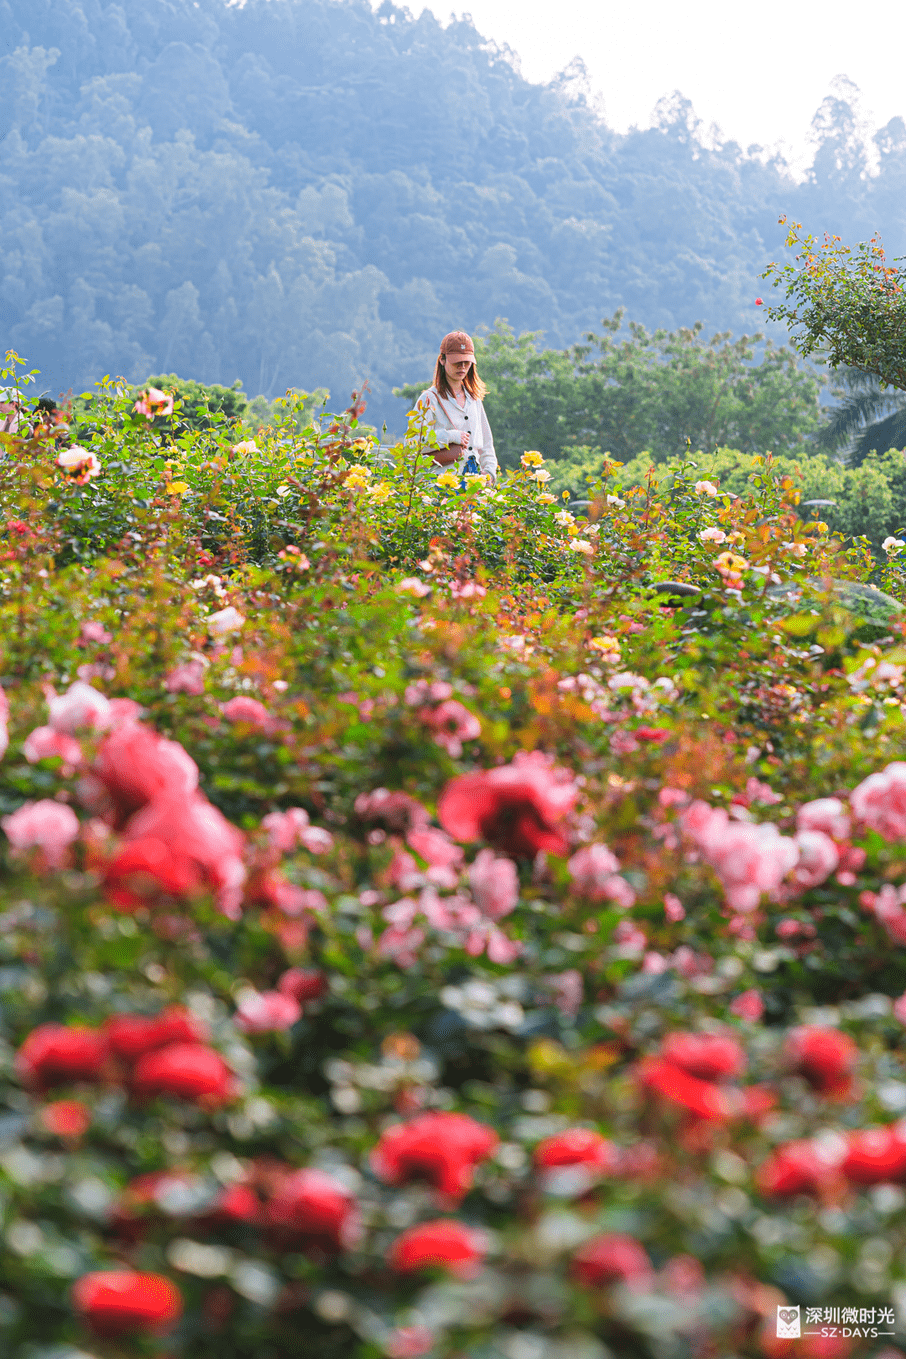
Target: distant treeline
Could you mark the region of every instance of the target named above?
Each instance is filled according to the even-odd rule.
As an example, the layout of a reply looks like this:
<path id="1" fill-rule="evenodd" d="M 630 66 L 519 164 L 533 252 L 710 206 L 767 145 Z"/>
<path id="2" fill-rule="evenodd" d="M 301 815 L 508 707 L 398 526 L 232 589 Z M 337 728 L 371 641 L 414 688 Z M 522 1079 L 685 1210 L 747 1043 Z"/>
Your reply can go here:
<path id="1" fill-rule="evenodd" d="M 689 105 L 678 97 L 663 102 L 655 128 L 619 137 L 603 124 L 585 97 L 580 67 L 544 87 L 523 81 L 508 57 L 462 20 L 443 27 L 426 11 L 418 19 L 387 1 L 374 12 L 364 0 L 250 0 L 242 7 L 215 0 L 0 0 L 0 267 L 0 344 L 14 346 L 45 373 L 46 386 L 81 388 L 108 371 L 139 381 L 152 372 L 174 372 L 272 397 L 286 388 L 330 387 L 336 406 L 366 377 L 372 385 L 368 419 L 402 424 L 390 388 L 429 376 L 438 337 L 456 325 L 476 330 L 506 316 L 516 331 L 543 331 L 545 344 L 564 349 L 620 306 L 651 329 L 704 321 L 706 331 L 755 329 L 757 275 L 780 250 L 780 211 L 857 240 L 880 228 L 893 254 L 906 247 L 906 127 L 896 118 L 878 136 L 879 172 L 865 180 L 865 156 L 845 92 L 824 103 L 816 118 L 817 152 L 808 181 L 796 186 L 782 163 L 746 154 L 734 143 L 705 148 Z"/>

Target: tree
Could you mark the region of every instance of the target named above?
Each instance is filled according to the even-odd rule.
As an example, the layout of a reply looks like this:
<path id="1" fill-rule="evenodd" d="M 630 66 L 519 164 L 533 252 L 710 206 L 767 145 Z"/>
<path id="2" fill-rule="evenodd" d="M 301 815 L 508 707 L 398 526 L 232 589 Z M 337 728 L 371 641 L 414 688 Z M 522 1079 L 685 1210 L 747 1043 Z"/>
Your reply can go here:
<path id="1" fill-rule="evenodd" d="M 785 263 L 772 262 L 761 276 L 784 290 L 785 301 L 767 307 L 770 320 L 782 320 L 791 328 L 793 346 L 803 355 L 821 352 L 831 367 L 846 365 L 877 377 L 881 384 L 906 391 L 906 271 L 889 264 L 879 235 L 850 249 L 838 235 L 825 234 L 822 241 L 803 231 L 800 222 L 790 222 L 786 246 L 797 251 L 793 260 Z"/>

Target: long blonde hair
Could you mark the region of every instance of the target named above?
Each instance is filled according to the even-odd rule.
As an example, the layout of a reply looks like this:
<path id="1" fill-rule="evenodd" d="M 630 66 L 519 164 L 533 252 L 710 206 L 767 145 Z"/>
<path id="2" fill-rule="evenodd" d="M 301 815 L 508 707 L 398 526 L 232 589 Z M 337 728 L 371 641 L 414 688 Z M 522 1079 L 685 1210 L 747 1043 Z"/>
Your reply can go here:
<path id="1" fill-rule="evenodd" d="M 468 394 L 474 399 L 481 399 L 487 394 L 487 388 L 479 376 L 474 360 L 468 370 L 463 380 L 463 385 Z M 436 364 L 433 384 L 442 397 L 453 397 L 453 393 L 448 383 L 446 369 L 439 354 Z"/>

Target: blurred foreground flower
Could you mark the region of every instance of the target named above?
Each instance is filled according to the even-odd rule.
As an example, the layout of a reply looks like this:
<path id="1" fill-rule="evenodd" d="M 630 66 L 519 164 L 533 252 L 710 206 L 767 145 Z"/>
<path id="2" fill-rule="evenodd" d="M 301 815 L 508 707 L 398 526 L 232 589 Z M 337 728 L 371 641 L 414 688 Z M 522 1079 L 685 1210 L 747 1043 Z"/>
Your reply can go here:
<path id="1" fill-rule="evenodd" d="M 133 410 L 149 419 L 159 416 L 164 416 L 172 414 L 174 409 L 174 396 L 157 388 L 149 387 L 134 404 Z"/>
<path id="2" fill-rule="evenodd" d="M 393 1125 L 385 1131 L 371 1154 L 371 1162 L 376 1174 L 390 1184 L 403 1184 L 415 1180 L 425 1180 L 450 1200 L 458 1200 L 471 1186 L 474 1167 L 492 1153 L 499 1140 L 494 1130 L 464 1115 L 451 1113 L 431 1113 L 415 1118 L 410 1123 Z"/>
<path id="3" fill-rule="evenodd" d="M 449 783 L 443 793 L 438 806 L 438 816 L 445 830 L 457 840 L 470 841 L 483 838 L 493 846 L 517 857 L 532 858 L 540 851 L 563 854 L 568 846 L 562 827 L 563 819 L 577 798 L 578 789 L 570 773 L 554 766 L 551 760 L 538 751 L 527 754 L 520 752 L 511 764 L 460 776 Z"/>
<path id="4" fill-rule="evenodd" d="M 71 808 L 64 804 L 50 799 L 43 799 L 37 802 L 26 802 L 14 812 L 2 818 L 0 824 L 14 850 L 21 852 L 39 848 L 48 867 L 59 868 L 64 865 L 69 847 L 78 837 L 80 827 L 78 818 Z"/>
<path id="5" fill-rule="evenodd" d="M 335 1254 L 356 1244 L 360 1234 L 359 1217 L 355 1202 L 348 1190 L 329 1175 L 318 1170 L 306 1168 L 293 1172 L 280 1181 L 263 1214 L 263 1224 L 279 1242 L 290 1244 L 307 1251 Z"/>
<path id="6" fill-rule="evenodd" d="M 471 1277 L 477 1270 L 486 1250 L 484 1234 L 456 1221 L 442 1219 L 419 1224 L 402 1233 L 393 1244 L 388 1254 L 388 1264 L 398 1273 L 410 1273 L 429 1268 L 444 1269 L 462 1278 Z"/>
<path id="7" fill-rule="evenodd" d="M 100 475 L 101 465 L 96 455 L 91 451 L 77 445 L 73 445 L 61 451 L 56 459 L 56 463 L 67 476 L 77 484 L 84 485 L 90 480 Z"/>
<path id="8" fill-rule="evenodd" d="M 179 1289 L 167 1278 L 159 1275 L 119 1270 L 84 1275 L 73 1284 L 72 1295 L 76 1310 L 97 1337 L 112 1338 L 133 1334 L 161 1334 L 171 1329 L 182 1313 L 182 1299 Z"/>
<path id="9" fill-rule="evenodd" d="M 650 1259 L 644 1249 L 636 1239 L 628 1235 L 617 1233 L 596 1235 L 584 1243 L 574 1255 L 572 1261 L 572 1273 L 577 1282 L 593 1289 L 617 1283 L 622 1283 L 633 1289 L 643 1289 L 653 1278 L 653 1271 Z"/>

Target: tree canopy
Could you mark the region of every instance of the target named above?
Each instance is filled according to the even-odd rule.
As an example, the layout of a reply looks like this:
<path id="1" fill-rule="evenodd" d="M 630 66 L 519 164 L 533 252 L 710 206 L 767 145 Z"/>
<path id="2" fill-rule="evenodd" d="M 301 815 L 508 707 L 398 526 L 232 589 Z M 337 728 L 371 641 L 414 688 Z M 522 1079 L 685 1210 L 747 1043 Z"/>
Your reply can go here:
<path id="1" fill-rule="evenodd" d="M 802 354 L 822 353 L 832 367 L 845 365 L 874 376 L 883 384 L 906 391 L 906 271 L 889 262 L 879 234 L 850 248 L 839 236 L 825 233 L 822 240 L 803 230 L 801 223 L 790 223 L 786 245 L 797 252 L 792 261 L 770 263 L 763 276 L 783 292 L 783 299 L 767 307 L 769 319 L 783 321 L 790 327 L 793 343 Z"/>

